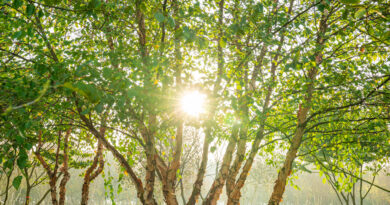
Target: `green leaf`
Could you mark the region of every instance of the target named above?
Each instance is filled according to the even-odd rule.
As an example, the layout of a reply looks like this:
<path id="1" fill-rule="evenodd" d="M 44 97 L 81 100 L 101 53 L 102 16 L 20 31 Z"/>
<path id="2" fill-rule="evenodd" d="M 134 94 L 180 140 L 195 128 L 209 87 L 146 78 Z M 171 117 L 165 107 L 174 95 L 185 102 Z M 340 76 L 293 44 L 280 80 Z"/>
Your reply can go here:
<path id="1" fill-rule="evenodd" d="M 325 5 L 323 4 L 319 4 L 317 7 L 319 11 L 323 12 L 325 8 Z"/>
<path id="2" fill-rule="evenodd" d="M 22 169 L 26 167 L 28 161 L 28 157 L 23 155 L 19 156 L 17 160 L 17 164 L 20 169 Z"/>
<path id="3" fill-rule="evenodd" d="M 71 83 L 67 82 L 63 84 L 62 87 L 68 88 L 74 91 L 88 99 L 90 102 L 95 103 L 99 102 L 101 97 L 98 92 L 96 87 L 92 85 L 89 84 L 85 84 L 81 82 L 79 82 L 73 85 Z"/>
<path id="4" fill-rule="evenodd" d="M 256 6 L 256 11 L 259 13 L 263 13 L 264 7 L 262 3 L 258 3 Z"/>
<path id="5" fill-rule="evenodd" d="M 40 9 L 38 12 L 38 17 L 40 18 L 44 16 L 44 14 L 42 10 Z"/>
<path id="6" fill-rule="evenodd" d="M 24 138 L 22 136 L 18 135 L 16 135 L 15 139 L 17 144 L 22 145 L 24 142 Z"/>
<path id="7" fill-rule="evenodd" d="M 345 9 L 342 13 L 342 19 L 346 20 L 349 14 L 350 10 L 351 9 Z"/>
<path id="8" fill-rule="evenodd" d="M 337 180 L 341 185 L 343 182 L 342 178 L 340 177 L 338 177 Z"/>
<path id="9" fill-rule="evenodd" d="M 359 4 L 360 2 L 360 0 L 340 0 L 341 3 L 349 5 L 354 4 Z"/>
<path id="10" fill-rule="evenodd" d="M 22 35 L 22 31 L 17 31 L 19 32 L 15 32 L 13 36 L 13 38 L 19 39 Z"/>
<path id="11" fill-rule="evenodd" d="M 12 183 L 12 185 L 13 185 L 15 189 L 19 189 L 22 179 L 22 176 L 18 176 L 16 177 L 15 177 Z"/>
<path id="12" fill-rule="evenodd" d="M 103 105 L 104 104 L 100 103 L 96 105 L 95 108 L 96 111 L 99 115 L 103 110 Z"/>
<path id="13" fill-rule="evenodd" d="M 198 44 L 200 49 L 204 49 L 208 47 L 209 43 L 208 40 L 207 40 L 203 38 L 199 38 L 198 40 Z"/>
<path id="14" fill-rule="evenodd" d="M 104 67 L 106 68 L 103 68 L 103 77 L 107 79 L 111 78 L 111 76 L 112 70 L 108 68 Z"/>
<path id="15" fill-rule="evenodd" d="M 101 1 L 99 0 L 92 0 L 91 2 L 90 0 L 89 7 L 92 8 L 96 9 L 99 8 L 101 5 Z"/>
<path id="16" fill-rule="evenodd" d="M 94 6 L 95 8 L 99 8 L 101 5 L 101 1 L 99 0 L 94 0 Z"/>
<path id="17" fill-rule="evenodd" d="M 358 19 L 362 17 L 363 17 L 366 12 L 366 9 L 364 8 L 362 8 L 358 10 L 355 14 L 355 18 Z"/>
<path id="18" fill-rule="evenodd" d="M 31 16 L 34 12 L 35 10 L 35 6 L 33 4 L 29 4 L 28 6 L 27 4 L 26 11 L 27 16 Z"/>
<path id="19" fill-rule="evenodd" d="M 165 19 L 165 18 L 163 14 L 159 12 L 158 12 L 154 14 L 154 16 L 161 24 Z"/>
<path id="20" fill-rule="evenodd" d="M 85 115 L 89 113 L 91 109 L 89 108 L 84 110 L 79 114 Z"/>
<path id="21" fill-rule="evenodd" d="M 183 36 L 186 41 L 187 39 L 187 42 L 191 42 L 194 41 L 196 36 L 195 37 L 195 32 L 191 29 L 186 26 L 183 29 Z"/>
<path id="22" fill-rule="evenodd" d="M 118 184 L 117 194 L 120 194 L 122 192 L 122 188 L 121 184 Z"/>
<path id="23" fill-rule="evenodd" d="M 32 148 L 32 144 L 28 143 L 27 143 L 23 146 L 28 150 L 30 150 Z"/>
<path id="24" fill-rule="evenodd" d="M 22 6 L 23 2 L 22 0 L 14 0 L 13 3 L 13 7 L 17 9 L 21 6 Z"/>
<path id="25" fill-rule="evenodd" d="M 167 19 L 168 25 L 172 27 L 172 28 L 175 27 L 175 21 L 174 20 L 170 15 Z"/>
<path id="26" fill-rule="evenodd" d="M 226 39 L 225 38 L 221 38 L 219 42 L 220 42 L 221 47 L 224 48 L 226 47 Z"/>

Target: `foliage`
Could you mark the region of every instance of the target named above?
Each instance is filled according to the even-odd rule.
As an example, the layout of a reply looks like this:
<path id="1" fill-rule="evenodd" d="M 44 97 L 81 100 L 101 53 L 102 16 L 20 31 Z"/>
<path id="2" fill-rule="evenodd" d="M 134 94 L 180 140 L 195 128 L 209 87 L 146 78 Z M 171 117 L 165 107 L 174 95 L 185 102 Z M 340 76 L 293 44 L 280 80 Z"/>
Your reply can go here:
<path id="1" fill-rule="evenodd" d="M 365 164 L 382 165 L 388 163 L 390 150 L 389 141 L 390 80 L 389 55 L 390 31 L 388 27 L 390 13 L 388 1 L 343 0 L 339 1 L 236 1 L 146 1 L 138 0 L 120 1 L 67 1 L 47 0 L 41 1 L 1 0 L 0 5 L 0 54 L 1 58 L 0 83 L 0 164 L 10 171 L 15 165 L 20 169 L 30 166 L 28 152 L 40 152 L 40 138 L 46 146 L 41 152 L 52 168 L 67 161 L 57 150 L 66 150 L 60 133 L 72 129 L 69 147 L 69 167 L 82 169 L 91 163 L 86 160 L 73 160 L 77 157 L 87 158 L 98 140 L 112 153 L 135 186 L 140 200 L 145 204 L 155 204 L 154 195 L 155 179 L 161 180 L 164 197 L 168 204 L 176 202 L 176 184 L 182 179 L 180 166 L 184 163 L 183 140 L 191 129 L 200 130 L 204 135 L 201 165 L 195 172 L 204 174 L 208 155 L 218 151 L 224 154 L 222 165 L 205 201 L 219 198 L 220 190 L 226 185 L 229 200 L 236 200 L 257 154 L 276 156 L 282 151 L 289 150 L 283 160 L 270 162 L 274 164 L 285 161 L 276 184 L 284 180 L 283 193 L 286 179 L 294 169 L 308 170 L 305 166 L 312 163 L 320 172 L 351 173 L 341 188 L 348 191 L 356 181 L 357 171 Z M 192 89 L 207 94 L 206 112 L 194 117 L 180 110 L 180 98 Z M 114 201 L 113 187 L 109 176 L 105 185 L 110 188 L 110 198 Z M 20 186 L 23 176 L 16 176 L 12 184 L 16 189 Z M 225 150 L 219 147 L 224 142 L 229 143 Z M 205 176 L 199 175 L 200 187 Z M 57 144 L 58 149 L 50 148 L 50 144 Z M 107 129 L 103 136 L 99 129 Z"/>

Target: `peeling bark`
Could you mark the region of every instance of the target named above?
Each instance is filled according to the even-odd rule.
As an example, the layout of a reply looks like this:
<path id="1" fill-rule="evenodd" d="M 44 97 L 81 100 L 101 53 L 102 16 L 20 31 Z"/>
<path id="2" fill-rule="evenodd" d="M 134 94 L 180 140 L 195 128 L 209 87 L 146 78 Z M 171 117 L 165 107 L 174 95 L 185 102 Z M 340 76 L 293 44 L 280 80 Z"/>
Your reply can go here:
<path id="1" fill-rule="evenodd" d="M 227 147 L 225 152 L 220 170 L 210 189 L 206 198 L 202 204 L 207 205 L 212 204 L 212 205 L 216 204 L 222 192 L 222 189 L 224 185 L 228 175 L 233 153 L 237 142 L 238 127 L 236 124 L 233 128 L 231 136 L 229 140 L 229 143 Z"/>
<path id="2" fill-rule="evenodd" d="M 34 153 L 37 158 L 38 159 L 45 170 L 49 178 L 49 182 L 51 198 L 52 202 L 53 205 L 57 205 L 58 204 L 57 197 L 56 184 L 57 180 L 56 171 L 52 171 L 50 167 L 43 158 L 40 154 L 40 152 L 39 152 L 42 146 L 42 131 L 40 131 L 38 137 L 39 142 L 38 145 L 37 151 Z M 56 164 L 57 165 L 58 158 L 57 156 L 56 159 Z M 59 140 L 58 140 L 60 143 L 60 135 L 58 136 Z M 57 147 L 57 155 L 58 157 L 58 151 L 59 149 Z M 61 144 L 56 145 L 59 147 L 60 145 Z M 56 168 L 58 166 L 56 166 L 55 167 Z"/>
<path id="3" fill-rule="evenodd" d="M 63 177 L 61 180 L 59 188 L 60 188 L 59 197 L 59 205 L 64 205 L 65 203 L 66 185 L 70 178 L 70 175 L 68 171 L 68 146 L 69 138 L 71 133 L 71 129 L 69 129 L 66 133 L 64 140 L 64 151 L 63 149 L 64 154 L 63 165 L 61 168 L 61 172 L 63 173 Z"/>
<path id="4" fill-rule="evenodd" d="M 273 85 L 276 79 L 276 73 L 277 63 L 280 55 L 282 46 L 284 42 L 284 33 L 281 31 L 280 36 L 279 44 L 271 66 L 271 76 L 270 83 L 266 90 L 267 92 L 264 103 L 263 107 L 263 111 L 262 113 L 263 117 L 260 123 L 260 127 L 257 134 L 254 142 L 253 142 L 251 150 L 247 159 L 244 165 L 241 173 L 238 179 L 234 183 L 232 190 L 227 192 L 228 196 L 228 202 L 227 204 L 231 205 L 236 204 L 240 204 L 241 190 L 244 185 L 246 180 L 248 176 L 256 155 L 259 149 L 260 142 L 261 142 L 264 136 L 264 130 L 265 126 L 264 125 L 267 119 L 267 114 L 270 108 L 271 96 L 273 92 Z M 260 68 L 264 57 L 267 50 L 263 50 L 268 46 L 263 44 L 263 48 L 261 51 L 259 59 L 260 60 L 259 65 L 259 70 Z M 291 14 L 294 0 L 290 0 L 289 8 L 288 10 L 288 14 Z M 256 76 L 252 76 L 251 88 L 254 89 L 255 87 L 255 80 L 254 82 Z M 277 1 L 275 1 L 275 9 L 277 4 Z M 268 34 L 270 31 L 268 29 Z M 277 10 L 275 10 L 276 14 Z"/>
<path id="5" fill-rule="evenodd" d="M 147 159 L 145 181 L 145 185 L 143 199 L 144 197 L 145 204 L 157 204 L 154 198 L 153 191 L 154 193 L 155 174 L 156 166 L 155 167 L 156 162 L 155 157 L 154 140 L 154 136 L 148 136 L 148 141 L 146 144 L 146 157 Z"/>
<path id="6" fill-rule="evenodd" d="M 177 127 L 175 141 L 175 146 L 173 154 L 173 158 L 165 174 L 163 174 L 162 185 L 163 183 L 163 193 L 166 203 L 170 205 L 177 205 L 178 201 L 176 195 L 176 184 L 177 180 L 176 176 L 177 172 L 180 167 L 181 156 L 183 140 L 183 134 L 184 124 L 181 118 L 182 112 L 178 112 L 178 118 Z M 181 88 L 182 82 L 181 76 L 182 70 L 182 58 L 180 48 L 180 41 L 179 36 L 176 35 L 174 41 L 175 50 L 174 52 L 176 64 L 175 66 L 176 68 L 175 73 L 176 79 L 176 83 L 177 91 L 179 92 Z M 175 0 L 172 2 L 174 11 L 174 15 L 177 16 L 179 12 L 178 9 L 177 1 Z M 180 27 L 180 23 L 178 18 L 176 18 L 175 29 L 175 33 Z"/>
<path id="7" fill-rule="evenodd" d="M 208 159 L 209 147 L 212 140 L 212 130 L 211 123 L 206 123 L 205 136 L 202 153 L 202 158 L 201 162 L 196 179 L 193 186 L 193 190 L 189 199 L 186 205 L 192 205 L 196 204 L 201 193 L 201 188 L 203 184 L 203 181 L 206 170 Z M 213 92 L 213 96 L 216 96 L 220 88 L 220 84 L 223 72 L 224 66 L 223 49 L 220 42 L 223 36 L 223 32 L 221 27 L 219 28 L 218 53 L 218 70 L 217 79 L 215 82 Z M 224 0 L 220 0 L 219 5 L 219 25 L 222 26 L 223 22 L 224 4 Z M 209 114 L 207 119 L 213 120 L 215 113 L 216 103 L 213 103 L 211 107 L 212 107 Z"/>
<path id="8" fill-rule="evenodd" d="M 84 181 L 82 189 L 82 192 L 81 205 L 86 205 L 88 204 L 89 196 L 89 188 L 91 181 L 95 179 L 103 170 L 104 166 L 103 153 L 103 145 L 99 139 L 98 141 L 97 150 L 91 166 L 88 168 L 84 176 Z M 105 129 L 106 128 L 102 127 L 100 128 L 100 132 L 104 137 L 105 133 Z M 99 168 L 98 166 L 99 163 Z"/>
<path id="9" fill-rule="evenodd" d="M 312 98 L 313 94 L 315 81 L 318 70 L 318 66 L 322 63 L 322 53 L 324 42 L 324 37 L 326 30 L 327 26 L 326 22 L 328 18 L 327 13 L 328 12 L 324 12 L 321 18 L 320 22 L 319 31 L 317 35 L 317 42 L 318 50 L 315 54 L 316 58 L 316 66 L 310 69 L 308 75 L 308 81 L 306 95 L 303 103 L 300 104 L 297 116 L 298 120 L 296 130 L 291 142 L 291 145 L 287 153 L 283 166 L 280 170 L 271 196 L 268 204 L 271 205 L 279 204 L 282 200 L 282 197 L 285 190 L 286 182 L 288 177 L 292 171 L 292 164 L 295 159 L 302 140 L 307 122 L 307 115 L 311 107 Z"/>
<path id="10" fill-rule="evenodd" d="M 166 203 L 170 205 L 177 205 L 178 203 L 177 198 L 175 193 L 176 187 L 175 188 L 176 180 L 176 175 L 177 171 L 180 167 L 181 152 L 182 146 L 183 124 L 183 122 L 179 122 L 179 124 L 177 130 L 176 138 L 176 142 L 173 159 L 172 162 L 168 168 L 167 172 L 165 174 L 165 178 L 164 176 L 162 181 L 163 185 L 163 193 Z"/>
<path id="11" fill-rule="evenodd" d="M 246 142 L 247 130 L 245 126 L 244 128 L 245 125 L 241 127 L 239 137 L 240 135 L 240 138 L 237 144 L 236 156 L 234 161 L 231 167 L 230 168 L 228 176 L 226 182 L 226 190 L 228 197 L 230 194 L 234 189 L 236 178 L 240 170 L 241 166 L 244 161 L 245 156 Z"/>
<path id="12" fill-rule="evenodd" d="M 63 149 L 64 155 L 63 164 L 60 170 L 61 174 L 65 174 L 61 180 L 59 188 L 60 189 L 59 196 L 59 200 L 57 200 L 57 189 L 56 184 L 60 176 L 57 176 L 58 171 L 59 157 L 59 153 L 61 145 L 61 137 L 62 133 L 60 130 L 58 134 L 57 147 L 55 161 L 55 165 L 52 170 L 50 167 L 40 154 L 40 150 L 42 146 L 42 131 L 39 132 L 38 137 L 38 145 L 37 149 L 34 153 L 36 157 L 45 170 L 49 178 L 49 182 L 51 198 L 53 205 L 58 205 L 56 204 L 65 205 L 65 199 L 66 189 L 65 187 L 70 177 L 68 170 L 68 149 L 69 139 L 72 129 L 73 128 L 69 128 L 66 133 L 64 139 L 64 151 Z"/>
<path id="13" fill-rule="evenodd" d="M 114 146 L 109 143 L 107 139 L 98 132 L 92 123 L 86 116 L 81 114 L 81 109 L 78 104 L 78 101 L 76 100 L 77 109 L 81 119 L 89 130 L 97 139 L 101 141 L 105 148 L 110 151 L 113 155 L 125 169 L 136 188 L 137 192 L 137 196 L 143 204 L 146 204 L 144 198 L 144 193 L 142 181 L 138 178 L 133 170 L 125 158 Z"/>

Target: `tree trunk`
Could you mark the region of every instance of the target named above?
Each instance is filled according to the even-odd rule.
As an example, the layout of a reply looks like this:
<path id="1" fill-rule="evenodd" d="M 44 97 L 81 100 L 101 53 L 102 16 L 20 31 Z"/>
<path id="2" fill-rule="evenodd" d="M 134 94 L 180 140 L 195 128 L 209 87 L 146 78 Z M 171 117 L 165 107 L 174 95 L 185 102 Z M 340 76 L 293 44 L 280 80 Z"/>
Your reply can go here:
<path id="1" fill-rule="evenodd" d="M 59 201 L 59 205 L 64 205 L 65 203 L 66 185 L 70 178 L 70 175 L 68 171 L 68 153 L 69 139 L 72 129 L 70 128 L 67 132 L 64 139 L 64 154 L 63 165 L 61 168 L 61 172 L 63 173 L 63 177 L 60 183 Z"/>
<path id="2" fill-rule="evenodd" d="M 15 165 L 14 163 L 10 171 L 9 170 L 9 174 L 7 174 L 7 178 L 6 187 L 5 194 L 5 198 L 3 202 L 3 204 L 6 204 L 8 199 L 9 191 L 10 180 L 14 169 L 14 165 Z"/>
<path id="3" fill-rule="evenodd" d="M 25 201 L 25 205 L 29 205 L 30 203 L 30 197 L 31 187 L 29 186 L 26 187 Z"/>
<path id="4" fill-rule="evenodd" d="M 291 145 L 287 153 L 283 166 L 280 170 L 271 196 L 268 204 L 271 205 L 279 204 L 282 200 L 282 197 L 285 190 L 286 182 L 288 177 L 292 171 L 292 164 L 296 157 L 296 154 L 300 146 L 307 122 L 307 115 L 311 107 L 312 98 L 316 76 L 317 75 L 318 67 L 322 61 L 322 52 L 323 48 L 324 40 L 323 38 L 327 27 L 326 22 L 328 18 L 327 13 L 328 12 L 324 12 L 321 18 L 319 29 L 317 36 L 317 46 L 318 51 L 315 53 L 316 59 L 316 66 L 310 69 L 308 75 L 308 79 L 306 95 L 303 103 L 300 104 L 297 116 L 298 120 L 296 130 L 291 142 Z"/>
<path id="5" fill-rule="evenodd" d="M 263 137 L 263 133 L 264 127 L 262 127 L 259 132 L 253 144 L 247 160 L 246 161 L 244 165 L 241 173 L 237 181 L 234 186 L 233 190 L 231 192 L 228 196 L 228 204 L 239 204 L 239 202 L 241 195 L 240 191 L 241 189 L 244 185 L 247 177 L 252 166 L 254 160 L 259 148 L 259 145 Z"/>
<path id="6" fill-rule="evenodd" d="M 176 175 L 177 171 L 180 167 L 180 162 L 182 145 L 183 123 L 184 122 L 179 122 L 178 128 L 177 129 L 176 140 L 175 151 L 174 149 L 173 159 L 171 164 L 168 168 L 165 176 L 162 181 L 163 185 L 163 193 L 166 203 L 170 205 L 177 205 L 178 203 L 177 198 L 175 193 L 176 187 L 175 188 L 176 180 Z"/>
<path id="7" fill-rule="evenodd" d="M 281 32 L 280 37 L 279 44 L 271 66 L 271 78 L 268 86 L 266 90 L 267 92 L 264 103 L 263 108 L 262 115 L 262 119 L 260 123 L 260 127 L 255 140 L 253 144 L 247 160 L 244 165 L 241 173 L 237 181 L 234 181 L 234 185 L 229 185 L 232 187 L 230 191 L 227 190 L 228 198 L 228 202 L 227 204 L 231 205 L 236 204 L 240 204 L 241 193 L 240 192 L 245 183 L 248 176 L 256 155 L 258 151 L 261 140 L 262 141 L 264 134 L 264 125 L 267 119 L 267 114 L 270 108 L 269 104 L 271 100 L 271 96 L 273 92 L 273 85 L 276 79 L 276 73 L 277 64 L 274 62 L 278 62 L 283 43 L 284 43 L 284 34 L 285 33 Z M 266 53 L 267 46 L 264 42 L 264 44 L 259 57 L 259 69 L 261 68 L 262 62 Z M 251 84 L 253 90 L 255 87 L 255 79 L 256 75 L 255 69 Z M 289 11 L 288 9 L 288 14 L 291 14 L 294 0 L 290 0 Z M 277 6 L 277 1 L 274 8 L 274 12 L 277 13 L 275 9 Z M 267 33 L 271 32 L 269 29 Z M 235 174 L 234 179 L 235 179 Z"/>
<path id="8" fill-rule="evenodd" d="M 97 167 L 97 159 L 96 161 L 96 165 L 95 162 L 90 166 L 86 172 L 85 176 L 84 177 L 84 182 L 82 188 L 81 205 L 87 205 L 88 203 L 89 196 L 90 176 L 91 172 Z M 97 154 L 95 157 L 96 158 Z"/>
<path id="9" fill-rule="evenodd" d="M 154 193 L 155 171 L 155 166 L 156 162 L 155 158 L 154 149 L 153 136 L 149 138 L 150 142 L 147 142 L 147 153 L 146 155 L 147 159 L 146 170 L 145 181 L 144 198 L 145 204 L 157 204 L 155 200 L 154 199 Z"/>
<path id="10" fill-rule="evenodd" d="M 156 170 L 156 160 L 155 147 L 154 149 L 155 143 L 154 137 L 156 126 L 155 128 L 156 122 L 156 116 L 153 114 L 149 114 L 150 124 L 149 130 L 146 130 L 146 127 L 142 132 L 142 136 L 143 134 L 146 144 L 146 167 L 145 182 L 144 193 L 143 197 L 144 197 L 145 204 L 149 204 L 153 205 L 157 203 L 154 198 L 154 189 Z"/>
<path id="11" fill-rule="evenodd" d="M 238 174 L 240 170 L 243 161 L 244 161 L 245 156 L 246 140 L 243 138 L 246 137 L 247 132 L 246 128 L 243 128 L 243 130 L 240 130 L 240 138 L 237 146 L 236 157 L 230 169 L 229 174 L 227 178 L 226 185 L 226 191 L 228 198 L 228 204 L 232 204 L 231 197 L 229 197 L 232 192 L 233 191 L 236 184 L 236 177 Z"/>
<path id="12" fill-rule="evenodd" d="M 172 187 L 172 185 L 169 185 L 165 183 L 165 186 L 163 182 L 163 193 L 166 204 L 171 205 L 178 205 L 177 196 L 176 198 L 175 189 L 170 187 Z"/>
<path id="13" fill-rule="evenodd" d="M 201 162 L 196 179 L 193 186 L 193 190 L 189 199 L 187 205 L 192 205 L 196 204 L 201 193 L 201 188 L 203 184 L 203 181 L 206 170 L 208 159 L 209 146 L 212 139 L 211 137 L 212 133 L 211 121 L 214 117 L 215 113 L 216 103 L 214 102 L 211 107 L 208 117 L 210 121 L 206 126 L 205 132 L 205 136 L 202 153 L 202 158 Z M 223 16 L 224 0 L 220 0 L 219 5 L 219 34 L 218 39 L 219 37 L 218 44 L 218 68 L 217 79 L 214 84 L 213 95 L 216 96 L 220 88 L 220 84 L 222 77 L 224 66 L 223 47 L 222 49 L 221 40 L 223 36 L 222 26 L 223 22 Z"/>
<path id="14" fill-rule="evenodd" d="M 104 167 L 103 155 L 102 150 L 103 150 L 103 146 L 100 140 L 98 140 L 97 150 L 92 164 L 87 170 L 84 177 L 84 182 L 82 188 L 82 190 L 81 205 L 86 205 L 88 204 L 89 194 L 89 190 L 90 182 L 99 175 L 102 171 Z M 100 133 L 104 136 L 105 129 L 106 128 L 102 127 L 100 129 Z M 99 164 L 99 168 L 93 174 L 93 171 L 97 168 L 98 162 Z"/>
<path id="15" fill-rule="evenodd" d="M 180 167 L 181 154 L 182 150 L 183 138 L 183 134 L 184 124 L 182 119 L 182 112 L 178 112 L 178 118 L 176 135 L 175 140 L 175 147 L 173 153 L 173 158 L 168 168 L 162 181 L 163 185 L 163 193 L 166 203 L 170 205 L 177 205 L 178 203 L 177 198 L 175 193 L 176 187 L 175 188 L 177 178 L 176 176 L 177 172 Z M 180 92 L 182 83 L 181 72 L 182 74 L 182 57 L 180 49 L 180 37 L 177 35 L 175 35 L 174 44 L 175 66 L 176 88 L 178 92 Z M 179 15 L 178 4 L 176 0 L 172 1 L 174 12 L 175 17 Z M 175 18 L 175 33 L 180 27 L 180 23 L 179 18 Z"/>
<path id="16" fill-rule="evenodd" d="M 225 152 L 220 170 L 210 189 L 206 198 L 204 202 L 202 203 L 205 205 L 210 205 L 208 204 L 214 205 L 218 201 L 219 197 L 222 192 L 222 189 L 225 183 L 229 170 L 232 159 L 233 152 L 237 142 L 238 127 L 236 124 L 233 128 L 231 136 L 229 140 L 229 143 L 227 147 Z"/>
<path id="17" fill-rule="evenodd" d="M 143 204 L 146 204 L 143 196 L 144 194 L 143 185 L 141 180 L 137 177 L 135 173 L 132 169 L 127 161 L 122 154 L 120 154 L 118 150 L 112 145 L 110 144 L 106 138 L 99 133 L 90 121 L 86 116 L 81 114 L 81 109 L 78 105 L 78 101 L 76 100 L 77 109 L 79 113 L 80 117 L 85 124 L 86 126 L 95 137 L 100 140 L 106 149 L 110 151 L 113 155 L 125 169 L 126 171 L 129 175 L 136 188 L 137 192 L 137 196 Z"/>
<path id="18" fill-rule="evenodd" d="M 230 194 L 234 188 L 236 180 L 236 176 L 237 176 L 240 170 L 243 160 L 244 162 L 246 147 L 246 138 L 247 132 L 246 125 L 242 125 L 240 131 L 240 138 L 237 145 L 236 157 L 231 167 L 230 166 L 229 174 L 226 181 L 226 192 L 229 197 Z"/>
<path id="19" fill-rule="evenodd" d="M 49 166 L 40 154 L 40 149 L 42 146 L 42 131 L 40 131 L 38 135 L 38 146 L 36 152 L 34 152 L 35 155 L 38 160 L 45 170 L 49 179 L 50 192 L 51 196 L 52 203 L 53 205 L 57 205 L 58 203 L 57 199 L 56 184 L 58 178 L 57 177 L 58 159 L 58 155 L 59 151 L 60 143 L 61 132 L 59 132 L 57 148 L 56 155 L 56 160 L 54 170 L 51 170 L 50 166 Z"/>
<path id="20" fill-rule="evenodd" d="M 50 189 L 52 203 L 53 205 L 57 205 L 58 204 L 57 197 L 56 185 L 57 179 L 55 176 L 53 177 L 54 176 L 50 177 L 50 183 L 49 181 Z"/>
<path id="21" fill-rule="evenodd" d="M 315 76 L 317 72 L 317 68 L 312 68 L 310 71 L 310 76 L 311 83 L 309 83 L 306 98 L 304 104 L 300 104 L 298 114 L 298 122 L 296 130 L 291 142 L 291 145 L 287 153 L 283 166 L 280 170 L 277 179 L 275 183 L 274 189 L 269 202 L 269 205 L 279 204 L 281 202 L 283 193 L 284 193 L 286 184 L 287 178 L 292 172 L 292 164 L 295 158 L 296 158 L 296 154 L 300 146 L 305 129 L 306 125 L 306 118 L 309 110 L 311 106 L 310 106 L 312 99 L 312 92 L 313 94 Z"/>
<path id="22" fill-rule="evenodd" d="M 26 182 L 26 188 L 25 201 L 25 205 L 29 205 L 30 201 L 30 194 L 32 187 L 30 183 L 30 176 L 26 167 L 23 169 Z M 33 170 L 33 168 L 31 173 L 32 175 Z"/>
<path id="23" fill-rule="evenodd" d="M 80 114 L 82 108 L 78 107 L 78 111 L 82 119 L 87 125 L 89 129 L 94 135 L 97 139 L 101 140 L 105 148 L 111 152 L 114 156 L 121 164 L 125 168 L 126 172 L 130 175 L 131 179 L 135 186 L 137 191 L 137 196 L 143 204 L 156 204 L 156 203 L 153 197 L 153 192 L 155 173 L 155 169 L 154 165 L 155 163 L 154 146 L 153 139 L 146 139 L 146 156 L 147 160 L 145 181 L 146 181 L 145 188 L 142 183 L 142 182 L 136 175 L 122 154 L 113 146 L 95 129 L 92 123 L 85 116 Z M 145 24 L 144 19 L 144 15 L 141 10 L 142 0 L 136 0 L 135 4 L 136 8 L 136 19 L 138 27 L 138 33 L 141 57 L 145 68 L 147 66 L 147 59 L 146 36 Z M 107 34 L 110 49 L 114 50 L 113 40 L 111 36 Z M 112 62 L 114 67 L 118 68 L 118 64 L 116 62 Z M 149 72 L 146 68 L 144 72 Z M 147 85 L 150 82 L 146 82 Z M 151 146 L 153 148 L 151 151 Z"/>

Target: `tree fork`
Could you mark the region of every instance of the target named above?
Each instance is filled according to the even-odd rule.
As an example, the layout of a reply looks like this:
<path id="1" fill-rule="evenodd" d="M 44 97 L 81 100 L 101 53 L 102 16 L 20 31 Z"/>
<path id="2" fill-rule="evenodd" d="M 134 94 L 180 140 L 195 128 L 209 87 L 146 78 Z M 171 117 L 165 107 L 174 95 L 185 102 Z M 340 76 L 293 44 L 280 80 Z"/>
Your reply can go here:
<path id="1" fill-rule="evenodd" d="M 78 101 L 76 100 L 77 109 L 81 119 L 89 130 L 96 138 L 100 140 L 106 149 L 110 151 L 119 162 L 125 169 L 128 174 L 129 174 L 131 179 L 135 186 L 137 191 L 137 196 L 143 204 L 147 204 L 144 199 L 144 190 L 142 182 L 136 175 L 123 155 L 119 153 L 119 152 L 114 146 L 110 144 L 106 138 L 100 134 L 93 125 L 92 123 L 85 115 L 81 114 L 81 109 L 78 105 Z"/>
<path id="2" fill-rule="evenodd" d="M 104 167 L 104 163 L 102 151 L 103 151 L 103 146 L 100 140 L 98 140 L 97 151 L 92 164 L 87 170 L 84 177 L 84 181 L 82 189 L 82 194 L 81 205 L 86 205 L 88 204 L 89 196 L 89 190 L 90 182 L 95 178 L 102 172 Z M 104 137 L 105 130 L 104 126 L 100 128 L 100 132 Z M 94 172 L 93 172 L 97 167 L 98 163 L 99 165 L 98 169 Z"/>
<path id="3" fill-rule="evenodd" d="M 252 147 L 247 160 L 246 160 L 241 173 L 239 177 L 232 186 L 232 190 L 227 192 L 228 196 L 228 204 L 240 204 L 239 202 L 241 195 L 241 190 L 244 185 L 246 180 L 248 176 L 256 155 L 259 149 L 260 142 L 261 142 L 264 136 L 264 130 L 265 126 L 264 125 L 266 121 L 268 112 L 270 107 L 271 96 L 273 92 L 273 84 L 276 79 L 276 72 L 277 66 L 276 62 L 278 61 L 284 41 L 284 33 L 281 31 L 280 36 L 279 44 L 271 66 L 271 80 L 270 84 L 267 88 L 267 93 L 263 107 L 263 118 L 260 123 L 260 127 L 257 135 L 254 142 L 253 141 Z M 259 70 L 266 52 L 264 49 L 268 46 L 264 43 L 263 47 L 261 51 L 259 59 L 261 60 L 259 63 Z M 290 16 L 291 14 L 294 0 L 290 0 L 289 8 L 287 12 Z M 251 87 L 253 90 L 255 83 L 254 78 L 252 78 Z M 268 34 L 270 31 L 268 29 Z"/>

